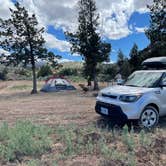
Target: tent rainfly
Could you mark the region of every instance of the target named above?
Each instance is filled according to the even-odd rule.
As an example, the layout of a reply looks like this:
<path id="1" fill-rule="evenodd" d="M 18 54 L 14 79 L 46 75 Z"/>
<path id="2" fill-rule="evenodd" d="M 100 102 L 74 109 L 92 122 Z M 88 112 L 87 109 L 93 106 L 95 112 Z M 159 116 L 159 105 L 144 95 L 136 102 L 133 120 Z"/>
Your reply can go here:
<path id="1" fill-rule="evenodd" d="M 42 87 L 41 91 L 44 92 L 57 92 L 63 90 L 76 90 L 76 88 L 72 85 L 71 85 L 69 81 L 64 78 L 52 77 L 53 78 L 49 78 L 46 82 L 44 86 Z"/>

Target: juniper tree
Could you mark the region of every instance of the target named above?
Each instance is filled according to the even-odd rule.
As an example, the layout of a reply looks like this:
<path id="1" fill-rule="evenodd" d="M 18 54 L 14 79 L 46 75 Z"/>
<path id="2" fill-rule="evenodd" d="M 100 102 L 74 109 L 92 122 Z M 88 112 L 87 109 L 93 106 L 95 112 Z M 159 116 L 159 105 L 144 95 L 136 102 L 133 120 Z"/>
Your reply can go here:
<path id="1" fill-rule="evenodd" d="M 39 25 L 36 17 L 34 14 L 30 15 L 27 10 L 18 3 L 15 4 L 15 9 L 10 9 L 11 16 L 9 19 L 5 20 L 0 19 L 0 45 L 3 49 L 8 51 L 11 54 L 6 56 L 1 56 L 1 62 L 5 61 L 6 65 L 11 64 L 15 65 L 19 65 L 20 64 L 25 66 L 29 64 L 31 65 L 33 78 L 33 85 L 32 94 L 37 93 L 37 88 L 36 71 L 36 67 L 35 63 L 37 59 L 48 59 L 49 55 L 44 45 L 45 45 L 45 41 L 42 35 L 44 32 L 44 28 L 39 28 Z"/>
<path id="2" fill-rule="evenodd" d="M 72 45 L 71 50 L 72 53 L 77 53 L 81 55 L 85 63 L 84 66 L 84 74 L 89 84 L 93 79 L 94 83 L 94 90 L 98 90 L 97 71 L 97 65 L 102 62 L 108 60 L 110 51 L 111 51 L 111 45 L 107 43 L 105 43 L 101 41 L 101 37 L 97 31 L 98 30 L 99 22 L 98 24 L 99 19 L 99 15 L 97 14 L 97 10 L 96 5 L 94 0 L 79 0 L 78 5 L 79 11 L 78 16 L 78 27 L 76 32 L 74 33 L 67 32 L 66 34 L 67 38 L 71 44 Z"/>

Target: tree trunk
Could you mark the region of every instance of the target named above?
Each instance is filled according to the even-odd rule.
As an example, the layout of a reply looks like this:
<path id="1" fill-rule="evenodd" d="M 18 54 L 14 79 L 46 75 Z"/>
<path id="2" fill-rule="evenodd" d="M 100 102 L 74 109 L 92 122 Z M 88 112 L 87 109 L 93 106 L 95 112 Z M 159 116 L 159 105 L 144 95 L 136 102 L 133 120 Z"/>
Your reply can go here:
<path id="1" fill-rule="evenodd" d="M 34 57 L 32 55 L 31 63 L 32 67 L 32 71 L 33 83 L 33 88 L 31 92 L 31 94 L 36 94 L 37 92 L 37 86 L 36 73 L 36 69 Z"/>
<path id="2" fill-rule="evenodd" d="M 99 90 L 98 82 L 96 74 L 96 66 L 94 66 L 93 72 L 93 76 L 94 86 L 93 90 Z"/>
<path id="3" fill-rule="evenodd" d="M 87 84 L 88 82 L 87 86 L 92 86 L 91 80 L 90 76 L 87 80 Z"/>

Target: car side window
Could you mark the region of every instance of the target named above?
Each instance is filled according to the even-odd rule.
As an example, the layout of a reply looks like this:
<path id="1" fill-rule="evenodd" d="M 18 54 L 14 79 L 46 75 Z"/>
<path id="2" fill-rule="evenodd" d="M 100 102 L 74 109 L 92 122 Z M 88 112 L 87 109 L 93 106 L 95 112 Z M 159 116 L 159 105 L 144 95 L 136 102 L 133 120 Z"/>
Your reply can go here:
<path id="1" fill-rule="evenodd" d="M 162 85 L 165 85 L 166 87 L 166 73 L 165 73 L 163 78 L 162 79 L 161 83 L 162 81 Z"/>

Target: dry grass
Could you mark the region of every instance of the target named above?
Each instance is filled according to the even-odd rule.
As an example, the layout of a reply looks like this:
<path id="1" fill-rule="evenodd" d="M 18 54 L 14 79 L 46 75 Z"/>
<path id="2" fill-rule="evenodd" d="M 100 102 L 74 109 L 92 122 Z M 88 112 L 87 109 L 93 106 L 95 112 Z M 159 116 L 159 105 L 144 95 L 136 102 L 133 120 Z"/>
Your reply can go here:
<path id="1" fill-rule="evenodd" d="M 26 165 L 24 161 L 29 161 L 27 165 L 34 165 L 42 162 L 43 163 L 38 165 L 44 165 L 53 166 L 57 164 L 61 166 L 65 165 L 78 166 L 85 166 L 92 165 L 90 166 L 105 165 L 125 165 L 125 161 L 121 161 L 120 154 L 122 153 L 126 153 L 131 155 L 131 161 L 133 154 L 128 152 L 134 152 L 136 157 L 137 165 L 153 165 L 151 166 L 158 164 L 162 166 L 166 160 L 166 151 L 161 147 L 166 146 L 164 140 L 166 137 L 166 122 L 165 118 L 161 119 L 159 124 L 159 128 L 154 131 L 150 132 L 150 136 L 153 140 L 153 144 L 149 146 L 155 148 L 151 150 L 147 147 L 143 146 L 144 147 L 138 146 L 137 140 L 141 137 L 137 132 L 129 139 L 132 143 L 132 139 L 134 139 L 135 143 L 132 150 L 129 147 L 127 140 L 123 140 L 119 131 L 117 131 L 116 136 L 113 136 L 111 131 L 107 131 L 107 121 L 103 119 L 98 115 L 94 112 L 95 99 L 94 95 L 90 92 L 85 94 L 80 90 L 69 92 L 47 93 L 39 93 L 35 95 L 30 95 L 31 87 L 31 81 L 11 81 L 7 82 L 0 82 L 0 123 L 4 122 L 4 121 L 8 123 L 12 126 L 16 121 L 21 120 L 30 120 L 37 124 L 42 124 L 47 125 L 52 128 L 56 130 L 58 126 L 63 126 L 64 130 L 69 131 L 69 126 L 75 126 L 75 128 L 80 130 L 72 130 L 75 136 L 79 136 L 82 135 L 84 139 L 83 132 L 86 138 L 88 133 L 91 134 L 99 133 L 100 136 L 104 135 L 108 140 L 105 147 L 103 144 L 103 148 L 104 152 L 108 148 L 112 148 L 116 149 L 114 156 L 116 156 L 112 160 L 105 157 L 98 153 L 97 149 L 92 153 L 86 153 L 70 155 L 66 156 L 63 154 L 65 147 L 64 143 L 62 138 L 66 137 L 65 135 L 61 138 L 57 132 L 53 133 L 51 137 L 54 143 L 52 147 L 52 151 L 49 153 L 34 159 L 26 158 L 20 163 L 12 163 L 6 164 L 11 166 L 14 165 Z M 87 129 L 90 124 L 94 126 L 102 126 L 102 130 L 100 127 L 94 127 Z M 149 133 L 145 133 L 142 137 L 149 138 Z M 68 143 L 72 142 L 72 145 L 74 140 L 67 139 Z M 43 82 L 39 82 L 39 88 L 42 86 Z M 147 143 L 142 140 L 142 143 L 148 144 Z M 81 130 L 81 133 L 77 132 Z M 86 129 L 85 134 L 84 129 Z M 90 149 L 91 151 L 91 144 Z"/>

